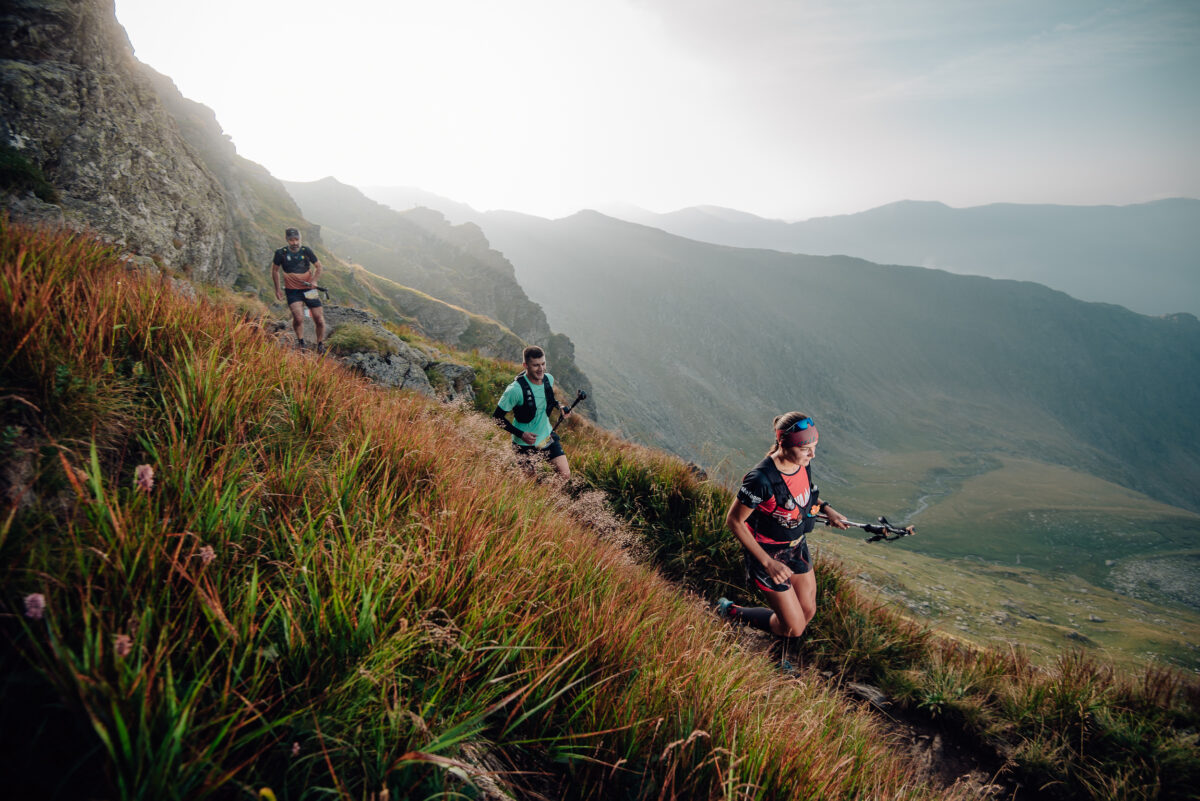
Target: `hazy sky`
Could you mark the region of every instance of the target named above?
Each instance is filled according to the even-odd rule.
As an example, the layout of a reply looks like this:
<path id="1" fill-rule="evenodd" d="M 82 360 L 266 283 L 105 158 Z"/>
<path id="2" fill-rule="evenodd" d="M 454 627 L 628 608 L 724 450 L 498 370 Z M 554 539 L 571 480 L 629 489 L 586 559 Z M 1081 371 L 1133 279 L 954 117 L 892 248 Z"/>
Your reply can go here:
<path id="1" fill-rule="evenodd" d="M 660 212 L 706 203 L 789 219 L 858 211 L 902 199 L 939 200 L 958 207 L 994 202 L 1122 204 L 1175 196 L 1200 197 L 1200 4 L 1197 0 L 1106 2 L 1090 0 L 531 0 L 116 0 L 117 13 L 140 59 L 174 79 L 185 95 L 211 107 L 241 153 L 287 181 L 333 177 L 355 185 L 416 186 L 486 210 L 500 207 L 553 217 L 618 200 Z"/>

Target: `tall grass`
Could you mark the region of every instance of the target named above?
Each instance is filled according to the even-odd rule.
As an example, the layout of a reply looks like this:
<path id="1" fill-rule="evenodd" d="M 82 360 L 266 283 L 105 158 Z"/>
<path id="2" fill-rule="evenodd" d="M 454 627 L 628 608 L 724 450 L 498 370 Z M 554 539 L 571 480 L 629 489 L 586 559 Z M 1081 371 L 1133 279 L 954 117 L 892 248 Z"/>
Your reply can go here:
<path id="1" fill-rule="evenodd" d="M 5 745 L 3 772 L 20 793 L 45 797 L 177 798 L 252 797 L 267 786 L 279 800 L 331 797 L 479 797 L 489 782 L 530 798 L 932 798 L 869 716 L 807 672 L 787 680 L 739 644 L 675 585 L 595 537 L 562 509 L 561 495 L 511 467 L 504 436 L 474 415 L 415 396 L 377 390 L 326 361 L 279 349 L 255 324 L 230 308 L 182 299 L 166 283 L 127 273 L 111 250 L 77 235 L 34 232 L 1 222 L 0 288 L 3 425 L 12 434 L 2 459 L 9 504 L 0 533 Z M 40 617 L 25 601 L 36 593 L 45 599 Z"/>
<path id="2" fill-rule="evenodd" d="M 1078 650 L 1065 653 L 1053 666 L 1035 666 L 1022 651 L 975 649 L 933 632 L 863 596 L 850 579 L 851 570 L 819 551 L 820 531 L 812 536 L 817 545 L 818 612 L 798 653 L 800 660 L 840 679 L 875 682 L 890 693 L 904 715 L 950 732 L 979 752 L 983 762 L 999 765 L 1010 783 L 1039 798 L 1143 799 L 1194 798 L 1200 777 L 1200 680 L 1164 667 L 1150 667 L 1136 675 L 1124 674 Z M 608 492 L 612 508 L 643 532 L 664 574 L 685 584 L 710 602 L 723 595 L 760 606 L 763 601 L 746 592 L 739 546 L 723 525 L 732 494 L 670 456 L 627 443 L 583 421 L 574 421 L 565 440 L 575 473 L 587 486 Z"/>
<path id="3" fill-rule="evenodd" d="M 852 571 L 820 550 L 818 529 L 818 613 L 798 654 L 788 655 L 843 681 L 872 681 L 889 692 L 903 716 L 942 729 L 979 752 L 982 763 L 1001 767 L 1001 776 L 1030 796 L 1047 798 L 1144 799 L 1193 798 L 1200 779 L 1200 681 L 1166 667 L 1150 667 L 1135 675 L 1124 674 L 1080 651 L 1067 652 L 1053 665 L 1037 666 L 1020 650 L 979 650 L 938 634 L 865 597 L 849 578 Z M 639 533 L 639 552 L 665 576 L 711 602 L 721 595 L 758 606 L 762 600 L 746 591 L 740 549 L 723 524 L 733 494 L 673 456 L 629 442 L 576 417 L 562 430 L 579 491 L 603 491 L 609 509 Z M 517 367 L 488 359 L 481 372 L 492 378 L 477 387 L 477 408 L 488 412 Z"/>

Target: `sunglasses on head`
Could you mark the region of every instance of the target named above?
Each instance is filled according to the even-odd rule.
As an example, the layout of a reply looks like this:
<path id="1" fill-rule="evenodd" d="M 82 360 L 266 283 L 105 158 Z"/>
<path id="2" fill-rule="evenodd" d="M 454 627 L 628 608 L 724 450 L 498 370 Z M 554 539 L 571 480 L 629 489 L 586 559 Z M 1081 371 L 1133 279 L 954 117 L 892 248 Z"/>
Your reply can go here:
<path id="1" fill-rule="evenodd" d="M 815 426 L 815 421 L 810 417 L 806 417 L 797 421 L 787 428 L 780 431 L 781 435 L 791 433 L 797 431 L 802 431 Z"/>

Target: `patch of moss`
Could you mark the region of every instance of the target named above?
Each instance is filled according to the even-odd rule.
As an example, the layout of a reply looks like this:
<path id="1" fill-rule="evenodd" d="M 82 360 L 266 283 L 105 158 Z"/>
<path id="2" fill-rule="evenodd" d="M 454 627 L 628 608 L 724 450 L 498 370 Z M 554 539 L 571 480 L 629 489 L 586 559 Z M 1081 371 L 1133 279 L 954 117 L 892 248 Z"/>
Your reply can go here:
<path id="1" fill-rule="evenodd" d="M 410 344 L 414 344 L 425 340 L 412 329 L 411 325 L 394 323 L 390 321 L 383 321 L 383 325 L 387 330 L 395 335 L 400 339 Z"/>
<path id="2" fill-rule="evenodd" d="M 30 190 L 40 199 L 48 203 L 57 203 L 59 198 L 56 190 L 46 179 L 39 166 L 35 164 L 14 148 L 6 144 L 0 144 L 0 190 L 11 192 Z"/>
<path id="3" fill-rule="evenodd" d="M 445 376 L 441 373 L 426 367 L 424 371 L 432 387 L 437 394 L 443 394 L 450 386 Z"/>
<path id="4" fill-rule="evenodd" d="M 351 323 L 339 326 L 326 341 L 327 347 L 336 354 L 346 354 L 358 352 L 373 352 L 382 355 L 392 355 L 398 352 L 395 345 L 369 326 Z"/>

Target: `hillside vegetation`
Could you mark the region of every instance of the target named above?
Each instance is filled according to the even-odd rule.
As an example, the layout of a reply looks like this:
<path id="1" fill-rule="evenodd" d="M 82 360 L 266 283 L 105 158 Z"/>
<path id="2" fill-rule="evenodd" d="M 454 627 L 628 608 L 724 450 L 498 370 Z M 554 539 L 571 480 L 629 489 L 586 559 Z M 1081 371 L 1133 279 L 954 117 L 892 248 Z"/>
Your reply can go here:
<path id="1" fill-rule="evenodd" d="M 3 651 L 2 776 L 18 797 L 251 798 L 264 786 L 277 798 L 390 797 L 651 798 L 966 798 L 971 789 L 927 786 L 871 713 L 843 696 L 835 679 L 875 680 L 909 713 L 932 721 L 996 759 L 1031 798 L 1185 798 L 1200 780 L 1200 686 L 1160 668 L 1125 676 L 1075 653 L 1043 671 L 1018 654 L 977 651 L 946 641 L 863 599 L 836 563 L 822 560 L 818 624 L 786 677 L 749 642 L 720 625 L 687 588 L 709 596 L 738 584 L 737 555 L 719 522 L 729 494 L 677 461 L 577 420 L 566 437 L 582 482 L 568 492 L 514 468 L 501 431 L 472 411 L 371 387 L 329 362 L 282 350 L 234 303 L 188 301 L 165 281 L 127 272 L 114 252 L 86 238 L 32 232 L 0 223 L 4 477 L 10 508 L 0 528 Z M 510 366 L 494 362 L 478 388 L 497 388 Z"/>

